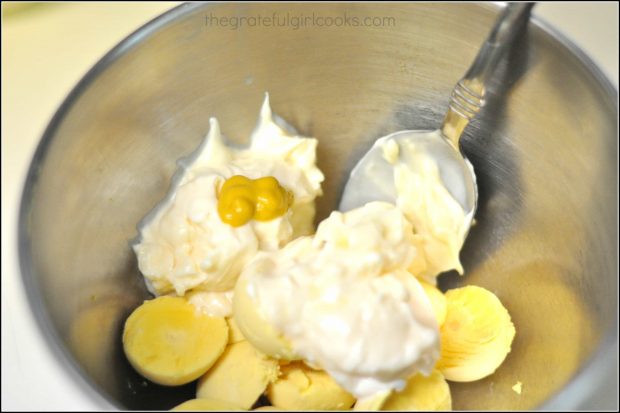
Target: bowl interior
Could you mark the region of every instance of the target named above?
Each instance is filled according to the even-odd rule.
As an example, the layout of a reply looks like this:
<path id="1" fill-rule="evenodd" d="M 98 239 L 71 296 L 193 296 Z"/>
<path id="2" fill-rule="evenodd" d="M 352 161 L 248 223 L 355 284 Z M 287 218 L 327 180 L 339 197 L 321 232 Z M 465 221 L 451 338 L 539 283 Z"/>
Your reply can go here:
<path id="1" fill-rule="evenodd" d="M 451 88 L 468 67 L 498 12 L 495 7 L 470 4 L 228 4 L 202 5 L 183 5 L 134 35 L 104 59 L 71 94 L 48 129 L 33 163 L 24 195 L 21 220 L 21 262 L 29 295 L 52 341 L 59 343 L 66 357 L 98 391 L 120 408 L 165 409 L 193 396 L 194 385 L 173 389 L 152 385 L 134 373 L 123 356 L 120 334 L 125 317 L 147 296 L 129 241 L 136 235 L 136 224 L 166 193 L 177 159 L 193 150 L 208 130 L 208 117 L 217 116 L 224 132 L 232 141 L 243 142 L 253 128 L 264 92 L 269 90 L 274 110 L 304 134 L 319 138 L 319 165 L 325 173 L 324 195 L 319 201 L 319 220 L 336 206 L 349 170 L 376 138 L 401 129 L 435 129 L 442 119 Z M 440 279 L 443 288 L 473 283 L 494 291 L 510 312 L 518 332 L 511 352 L 496 374 L 475 383 L 451 384 L 454 409 L 526 409 L 539 406 L 565 386 L 601 348 L 605 336 L 615 336 L 617 301 L 617 110 L 615 93 L 597 71 L 534 21 L 505 63 L 490 94 L 488 106 L 467 130 L 462 144 L 477 173 L 480 195 L 476 221 L 461 255 L 467 275 L 446 274 Z M 255 17 L 239 27 L 235 28 L 231 17 Z M 521 396 L 511 389 L 518 380 L 524 384 Z M 278 23 L 257 24 L 260 15 Z"/>

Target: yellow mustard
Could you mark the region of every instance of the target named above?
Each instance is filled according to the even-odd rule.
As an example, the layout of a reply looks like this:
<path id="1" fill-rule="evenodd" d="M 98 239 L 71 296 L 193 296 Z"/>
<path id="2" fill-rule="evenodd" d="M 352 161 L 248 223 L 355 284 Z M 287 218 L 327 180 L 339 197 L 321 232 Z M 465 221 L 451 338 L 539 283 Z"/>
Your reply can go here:
<path id="1" fill-rule="evenodd" d="M 293 194 L 281 186 L 276 178 L 269 176 L 253 180 L 241 175 L 235 175 L 224 182 L 219 191 L 218 198 L 218 213 L 222 221 L 234 227 L 242 226 L 252 219 L 260 221 L 268 221 L 283 215 L 293 203 Z"/>

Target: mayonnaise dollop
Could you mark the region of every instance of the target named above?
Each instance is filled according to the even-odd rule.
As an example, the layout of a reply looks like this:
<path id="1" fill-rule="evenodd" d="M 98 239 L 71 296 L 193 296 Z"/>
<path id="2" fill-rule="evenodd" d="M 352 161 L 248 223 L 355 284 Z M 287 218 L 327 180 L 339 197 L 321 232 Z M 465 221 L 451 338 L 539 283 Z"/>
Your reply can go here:
<path id="1" fill-rule="evenodd" d="M 403 212 L 413 227 L 414 235 L 413 240 L 418 252 L 409 269 L 414 274 L 433 284 L 440 273 L 454 269 L 463 274 L 463 268 L 458 257 L 467 234 L 473 213 L 466 215 L 464 209 L 450 193 L 442 180 L 437 161 L 411 141 L 397 142 L 393 140 L 386 140 L 382 145 L 384 159 L 393 165 L 394 172 L 393 176 L 396 193 L 396 204 Z"/>
<path id="2" fill-rule="evenodd" d="M 170 294 L 184 295 L 186 291 L 195 289 L 210 292 L 208 299 L 203 296 L 201 307 L 209 313 L 209 302 L 214 303 L 212 312 L 222 316 L 231 311 L 225 295 L 217 297 L 217 293 L 225 294 L 233 289 L 238 276 L 245 264 L 259 252 L 278 249 L 295 237 L 313 233 L 314 199 L 321 194 L 322 173 L 316 166 L 317 139 L 299 136 L 272 113 L 267 95 L 262 107 L 258 124 L 251 136 L 249 147 L 239 149 L 225 145 L 216 119 L 211 118 L 209 133 L 194 153 L 179 161 L 168 195 L 138 225 L 139 236 L 133 244 L 140 270 L 146 279 L 149 290 L 155 295 Z M 266 222 L 252 221 L 236 228 L 222 222 L 217 211 L 218 189 L 225 180 L 234 175 L 242 175 L 252 179 L 274 176 L 283 187 L 293 192 L 295 202 L 284 215 Z"/>
<path id="3" fill-rule="evenodd" d="M 186 296 L 188 302 L 194 306 L 198 311 L 214 317 L 229 317 L 232 313 L 233 295 L 233 291 L 219 292 L 200 291 L 198 290 L 189 292 Z"/>
<path id="4" fill-rule="evenodd" d="M 419 282 L 407 269 L 416 257 L 413 229 L 401 211 L 392 204 L 373 202 L 346 213 L 334 212 L 318 226 L 316 236 L 299 238 L 278 251 L 260 253 L 244 269 L 238 284 L 245 287 L 235 293 L 235 302 L 242 293 L 250 304 L 235 309 L 235 315 L 240 327 L 250 325 L 243 320 L 258 311 L 263 319 L 290 342 L 295 353 L 311 364 L 324 369 L 342 386 L 357 397 L 366 397 L 383 390 L 402 389 L 407 378 L 418 372 L 429 375 L 439 355 L 439 333 L 432 307 Z M 253 330 L 245 337 L 261 337 L 261 332 Z"/>

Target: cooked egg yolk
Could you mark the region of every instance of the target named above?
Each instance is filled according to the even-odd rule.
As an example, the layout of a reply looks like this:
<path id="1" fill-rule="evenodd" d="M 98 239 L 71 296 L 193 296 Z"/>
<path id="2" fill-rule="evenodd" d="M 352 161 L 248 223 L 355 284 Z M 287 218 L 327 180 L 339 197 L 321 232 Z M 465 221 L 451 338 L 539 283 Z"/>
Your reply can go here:
<path id="1" fill-rule="evenodd" d="M 278 217 L 284 215 L 293 202 L 293 194 L 281 186 L 276 178 L 269 176 L 253 180 L 241 175 L 235 175 L 224 182 L 219 191 L 218 200 L 218 213 L 222 221 L 234 227 L 242 226 L 252 219 L 260 221 L 268 221 Z"/>

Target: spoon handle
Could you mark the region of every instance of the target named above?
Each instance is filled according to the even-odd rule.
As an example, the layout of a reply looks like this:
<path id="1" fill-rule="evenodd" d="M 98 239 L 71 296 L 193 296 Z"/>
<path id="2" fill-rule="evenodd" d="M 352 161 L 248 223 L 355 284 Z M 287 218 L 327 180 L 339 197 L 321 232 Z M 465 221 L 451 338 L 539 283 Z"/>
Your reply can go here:
<path id="1" fill-rule="evenodd" d="M 458 149 L 460 136 L 469 122 L 480 110 L 485 104 L 485 94 L 488 83 L 501 59 L 509 48 L 520 29 L 524 16 L 528 18 L 530 10 L 536 3 L 509 3 L 503 10 L 490 33 L 464 77 L 455 86 L 451 94 L 448 111 L 444 119 L 441 129 L 444 136 Z"/>

